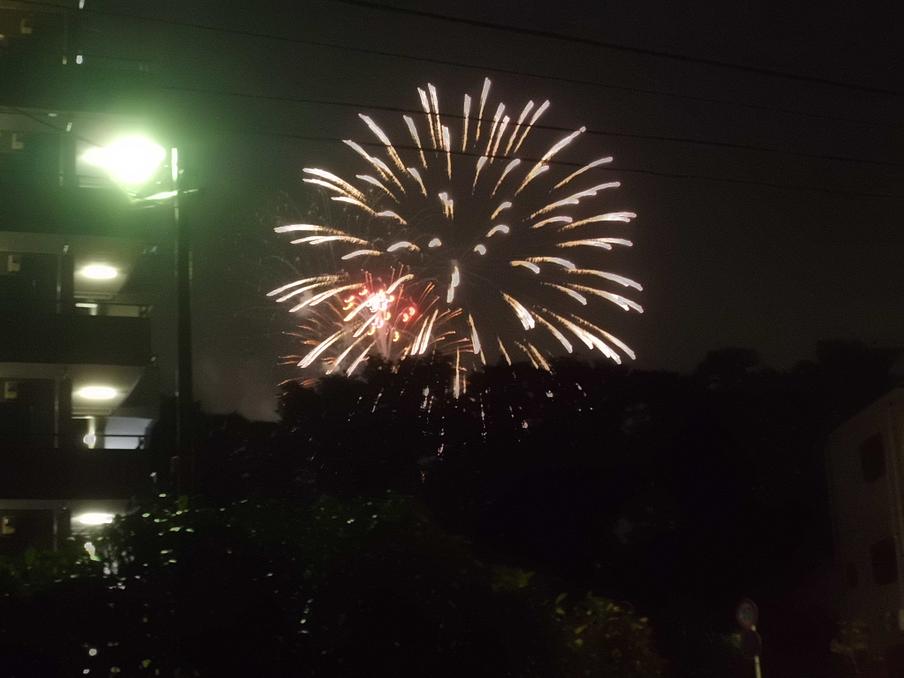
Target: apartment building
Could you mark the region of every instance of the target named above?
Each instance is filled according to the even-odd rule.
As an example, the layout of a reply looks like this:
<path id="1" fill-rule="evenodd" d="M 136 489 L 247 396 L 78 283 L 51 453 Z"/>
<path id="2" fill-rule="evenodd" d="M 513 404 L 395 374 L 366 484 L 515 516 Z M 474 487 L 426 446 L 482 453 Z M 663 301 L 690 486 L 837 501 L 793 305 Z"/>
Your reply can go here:
<path id="1" fill-rule="evenodd" d="M 165 335 L 156 324 L 161 300 L 172 299 L 172 212 L 116 183 L 98 158 L 99 150 L 147 132 L 147 121 L 116 102 L 142 82 L 142 69 L 135 64 L 87 61 L 81 50 L 84 21 L 77 2 L 38 6 L 0 0 L 0 555 L 33 546 L 54 547 L 72 531 L 88 529 L 127 509 L 130 498 L 150 490 L 147 436 L 158 413 L 162 385 L 156 355 Z M 155 172 L 141 178 L 150 193 L 168 184 L 164 157 Z"/>

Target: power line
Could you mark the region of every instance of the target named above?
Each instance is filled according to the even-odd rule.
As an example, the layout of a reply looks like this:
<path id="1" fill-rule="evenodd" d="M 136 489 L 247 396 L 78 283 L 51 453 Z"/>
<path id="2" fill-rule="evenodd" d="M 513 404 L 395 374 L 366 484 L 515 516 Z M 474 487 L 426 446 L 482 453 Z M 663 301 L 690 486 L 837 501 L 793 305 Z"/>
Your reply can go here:
<path id="1" fill-rule="evenodd" d="M 904 92 L 892 89 L 883 88 L 754 66 L 654 49 L 621 44 L 545 30 L 530 28 L 437 13 L 424 10 L 406 8 L 365 0 L 323 0 L 330 3 L 348 5 L 397 14 L 411 16 L 493 30 L 608 49 L 641 55 L 740 71 L 758 75 L 885 95 L 902 96 Z"/>
<path id="2" fill-rule="evenodd" d="M 695 145 L 724 149 L 776 154 L 794 157 L 872 165 L 895 168 L 904 168 L 904 162 L 844 155 L 798 151 L 782 148 L 694 137 L 684 137 L 587 128 L 586 133 L 590 135 L 658 141 Z M 158 89 L 196 94 L 242 98 L 256 100 L 284 102 L 294 104 L 354 108 L 359 110 L 375 110 L 420 115 L 424 110 L 380 104 L 297 97 L 286 95 L 252 93 L 230 90 L 211 89 L 174 85 L 153 84 Z M 551 131 L 572 132 L 573 128 L 537 123 L 533 128 Z M 108 54 L 87 53 L 86 58 L 121 59 Z M 440 113 L 443 117 L 464 120 L 463 114 L 446 111 Z M 476 115 L 470 118 L 474 123 L 478 120 L 492 124 L 493 118 L 481 118 Z"/>
<path id="3" fill-rule="evenodd" d="M 668 172 L 639 168 L 598 166 L 598 170 L 617 173 L 621 172 L 665 178 L 680 179 L 755 186 L 783 190 L 813 192 L 839 196 L 904 200 L 904 194 L 870 192 L 785 183 L 678 172 Z M 331 143 L 344 144 L 344 140 L 338 137 L 311 135 L 285 132 L 220 128 L 219 132 L 268 136 L 320 143 Z M 559 160 L 547 160 L 544 164 L 574 168 L 582 168 L 585 163 Z M 451 155 L 478 158 L 484 155 L 467 151 L 450 150 Z M 376 141 L 358 141 L 361 146 L 385 149 L 388 146 Z M 392 144 L 398 150 L 418 151 L 418 147 L 408 144 Z M 532 163 L 540 162 L 540 158 L 519 156 L 523 162 Z M 484 157 L 503 160 L 512 158 L 502 155 L 488 155 Z M 435 150 L 424 148 L 425 152 Z"/>
<path id="4" fill-rule="evenodd" d="M 723 183 L 802 192 L 811 192 L 848 197 L 904 200 L 904 195 L 888 193 L 881 193 L 764 181 L 678 172 L 668 172 L 638 168 L 601 166 L 596 169 L 609 172 L 619 172 L 665 178 Z M 243 130 L 235 128 L 219 128 L 217 132 L 241 135 L 258 135 L 321 143 L 344 144 L 344 140 L 338 137 L 312 135 L 284 132 L 257 130 Z M 67 130 L 17 107 L 9 107 L 13 110 L 39 123 L 66 134 Z M 547 160 L 544 164 L 575 168 L 584 167 L 582 163 L 558 160 Z M 467 151 L 451 150 L 451 155 L 479 158 L 482 154 Z M 387 148 L 384 144 L 372 141 L 363 141 L 359 144 L 366 147 Z M 418 147 L 408 144 L 393 144 L 396 149 L 418 151 Z M 523 162 L 539 162 L 540 158 L 530 157 L 520 157 Z M 489 155 L 485 157 L 496 159 L 509 159 L 508 156 Z M 81 137 L 77 137 L 92 144 L 97 142 Z"/>
<path id="5" fill-rule="evenodd" d="M 531 78 L 576 85 L 595 87 L 637 95 L 666 97 L 706 104 L 726 106 L 793 116 L 868 126 L 898 128 L 896 124 L 798 110 L 760 104 L 678 93 L 670 91 L 620 85 L 573 77 L 542 74 L 515 69 L 388 51 L 317 40 L 284 36 L 249 30 L 231 28 L 165 18 L 137 15 L 121 12 L 86 8 L 81 11 L 97 15 L 163 24 L 172 26 L 308 46 L 325 48 L 371 56 L 376 56 L 477 71 L 484 73 L 489 72 L 510 76 Z M 58 10 L 59 6 L 43 0 L 19 0 L 26 4 L 48 7 Z"/>
<path id="6" fill-rule="evenodd" d="M 61 134 L 71 134 L 70 128 L 58 125 L 50 121 L 45 119 L 41 116 L 36 115 L 25 109 L 15 106 L 4 106 L 0 105 L 0 110 L 7 108 L 20 115 L 29 119 L 38 124 L 49 128 Z M 97 145 L 97 142 L 87 138 L 78 134 L 72 134 L 75 138 L 93 145 Z"/>
<path id="7" fill-rule="evenodd" d="M 773 147 L 693 137 L 683 137 L 587 128 L 586 133 L 591 135 L 676 143 L 724 149 L 776 154 L 794 157 L 874 165 L 883 167 L 904 168 L 904 162 L 831 154 L 813 153 Z M 202 94 L 320 106 L 328 106 L 419 115 L 424 114 L 423 110 L 395 106 L 310 98 L 293 97 L 286 95 L 271 95 L 170 85 L 160 85 L 161 89 Z M 574 128 L 536 123 L 532 128 L 544 130 L 571 133 Z M 463 113 L 440 112 L 441 117 L 459 120 L 465 119 Z M 470 120 L 492 124 L 493 118 L 474 116 Z"/>

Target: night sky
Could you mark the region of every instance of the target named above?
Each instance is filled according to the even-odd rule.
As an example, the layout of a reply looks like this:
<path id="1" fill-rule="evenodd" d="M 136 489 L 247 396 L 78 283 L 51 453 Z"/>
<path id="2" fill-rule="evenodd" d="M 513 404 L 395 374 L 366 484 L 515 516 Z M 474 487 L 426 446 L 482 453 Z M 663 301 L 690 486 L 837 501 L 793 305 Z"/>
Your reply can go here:
<path id="1" fill-rule="evenodd" d="M 208 411 L 239 411 L 251 417 L 272 416 L 275 384 L 287 375 L 275 363 L 290 346 L 281 332 L 290 327 L 284 311 L 268 305 L 263 293 L 291 279 L 293 250 L 270 229 L 282 219 L 300 216 L 318 193 L 300 184 L 301 167 L 319 165 L 345 175 L 360 169 L 352 152 L 340 144 L 300 137 L 367 137 L 356 114 L 370 106 L 416 107 L 416 87 L 432 81 L 457 113 L 464 91 L 477 96 L 484 75 L 493 79 L 495 95 L 519 110 L 525 100 L 552 100 L 546 124 L 607 131 L 614 135 L 585 135 L 568 159 L 579 162 L 614 154 L 621 202 L 640 216 L 627 230 L 636 246 L 620 259 L 620 270 L 643 282 L 645 316 L 610 313 L 605 324 L 635 347 L 640 368 L 691 369 L 709 349 L 730 346 L 755 347 L 767 362 L 780 367 L 811 356 L 816 341 L 828 338 L 858 339 L 877 346 L 904 345 L 901 208 L 904 204 L 902 115 L 899 18 L 879 4 L 820 3 L 818 11 L 791 3 L 555 2 L 395 2 L 397 6 L 805 76 L 797 79 L 378 10 L 353 4 L 311 0 L 299 3 L 256 3 L 228 9 L 220 2 L 92 3 L 96 25 L 107 27 L 89 39 L 89 52 L 151 61 L 158 85 L 149 114 L 169 117 L 184 137 L 185 161 L 204 190 L 194 207 L 196 394 Z M 298 43 L 310 40 L 476 65 L 468 68 Z M 773 152 L 669 141 L 662 136 L 772 148 Z M 401 114 L 375 111 L 373 116 L 400 137 Z M 114 14 L 150 13 L 177 23 L 130 21 Z M 297 104 L 278 97 L 356 103 L 363 107 Z M 227 27 L 235 32 L 209 31 L 179 23 Z M 716 181 L 731 179 L 820 190 Z M 804 157 L 841 156 L 885 163 Z M 247 33 L 273 34 L 290 40 L 267 40 Z M 855 88 L 819 83 L 818 79 L 852 83 Z M 276 97 L 272 99 L 229 96 L 225 92 Z M 652 95 L 631 89 L 674 93 L 679 96 Z M 728 105 L 693 98 L 751 104 Z M 562 133 L 544 132 L 550 143 Z"/>

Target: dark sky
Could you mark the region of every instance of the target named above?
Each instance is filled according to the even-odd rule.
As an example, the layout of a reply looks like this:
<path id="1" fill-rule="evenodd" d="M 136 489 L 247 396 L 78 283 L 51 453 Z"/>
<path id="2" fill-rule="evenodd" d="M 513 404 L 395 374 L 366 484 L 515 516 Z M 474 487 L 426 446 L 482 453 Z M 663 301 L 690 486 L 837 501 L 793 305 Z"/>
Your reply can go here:
<path id="1" fill-rule="evenodd" d="M 95 16 L 115 29 L 115 38 L 96 48 L 155 62 L 162 89 L 153 107 L 172 113 L 195 157 L 187 157 L 205 191 L 196 211 L 195 317 L 197 393 L 206 408 L 263 417 L 272 410 L 277 356 L 288 347 L 280 332 L 288 327 L 283 311 L 269 307 L 262 294 L 289 277 L 289 248 L 269 230 L 280 215 L 290 215 L 318 197 L 299 182 L 303 165 L 356 170 L 351 152 L 342 146 L 278 135 L 364 137 L 356 107 L 318 106 L 190 92 L 186 88 L 406 107 L 417 106 L 416 87 L 430 81 L 459 108 L 462 92 L 477 93 L 484 74 L 494 79 L 494 93 L 517 108 L 528 98 L 552 100 L 546 123 L 632 134 L 689 138 L 773 148 L 784 152 L 761 152 L 622 136 L 586 136 L 572 158 L 581 162 L 612 153 L 617 168 L 824 188 L 817 191 L 623 172 L 621 200 L 640 215 L 630 230 L 636 247 L 622 259 L 622 269 L 644 283 L 645 316 L 612 317 L 608 324 L 635 346 L 641 368 L 691 369 L 708 349 L 730 345 L 751 346 L 777 367 L 811 356 L 817 339 L 853 338 L 880 345 L 904 345 L 901 200 L 838 192 L 904 194 L 904 167 L 803 157 L 793 153 L 842 156 L 904 164 L 901 117 L 904 97 L 457 24 L 331 2 L 311 0 L 292 3 L 256 3 L 228 9 L 220 2 L 175 3 L 97 2 L 93 8 L 218 26 L 485 66 L 469 69 L 168 24 Z M 902 92 L 900 19 L 882 4 L 812 3 L 696 2 L 416 2 L 392 0 L 399 6 Z M 685 98 L 652 95 L 562 80 L 676 93 Z M 750 103 L 759 109 L 691 100 L 687 96 Z M 376 112 L 374 118 L 396 128 L 400 115 Z M 500 74 L 490 67 L 550 77 Z M 792 109 L 809 115 L 795 115 L 766 109 Z"/>

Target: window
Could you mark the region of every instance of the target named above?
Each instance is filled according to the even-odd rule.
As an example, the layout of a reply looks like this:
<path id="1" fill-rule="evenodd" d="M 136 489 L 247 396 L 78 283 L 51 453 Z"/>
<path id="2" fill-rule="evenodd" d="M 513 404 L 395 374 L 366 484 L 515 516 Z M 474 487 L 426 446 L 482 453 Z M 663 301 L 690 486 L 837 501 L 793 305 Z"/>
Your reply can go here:
<path id="1" fill-rule="evenodd" d="M 845 577 L 848 588 L 856 588 L 859 582 L 859 575 L 857 567 L 854 563 L 848 563 L 845 572 Z"/>
<path id="2" fill-rule="evenodd" d="M 5 259 L 5 265 L 0 270 L 0 274 L 10 274 L 19 273 L 21 270 L 21 254 L 7 253 Z"/>
<path id="3" fill-rule="evenodd" d="M 18 381 L 12 380 L 2 380 L 2 391 L 0 391 L 0 400 L 16 400 L 18 397 L 19 385 Z"/>
<path id="4" fill-rule="evenodd" d="M 873 544 L 870 549 L 874 581 L 878 585 L 883 585 L 892 583 L 896 581 L 898 576 L 897 569 L 895 547 L 894 541 L 889 537 Z"/>
<path id="5" fill-rule="evenodd" d="M 865 481 L 870 482 L 874 481 L 881 477 L 885 474 L 885 457 L 881 438 L 879 434 L 875 434 L 862 443 L 860 447 L 860 454 L 863 477 Z"/>
<path id="6" fill-rule="evenodd" d="M 0 516 L 0 536 L 10 536 L 15 534 L 15 520 L 13 516 L 5 515 Z"/>

